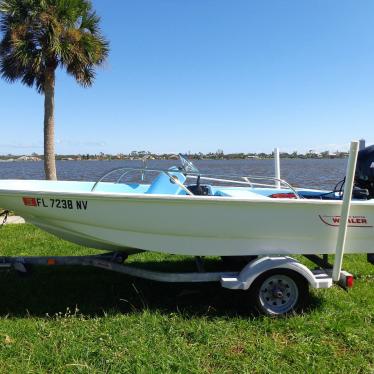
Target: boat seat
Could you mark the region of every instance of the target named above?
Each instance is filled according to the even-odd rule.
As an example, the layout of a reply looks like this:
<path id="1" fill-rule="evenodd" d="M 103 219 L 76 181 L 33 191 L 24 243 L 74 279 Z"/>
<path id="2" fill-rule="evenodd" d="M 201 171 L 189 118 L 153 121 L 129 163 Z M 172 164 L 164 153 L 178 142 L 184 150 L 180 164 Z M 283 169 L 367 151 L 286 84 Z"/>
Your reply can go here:
<path id="1" fill-rule="evenodd" d="M 160 173 L 155 179 L 152 183 L 149 188 L 145 193 L 148 194 L 162 194 L 175 195 L 180 193 L 183 189 L 177 184 L 172 182 L 170 177 L 164 173 Z M 169 169 L 169 174 L 174 176 L 178 178 L 179 182 L 183 184 L 186 179 L 185 175 L 184 175 L 176 168 L 174 167 Z"/>

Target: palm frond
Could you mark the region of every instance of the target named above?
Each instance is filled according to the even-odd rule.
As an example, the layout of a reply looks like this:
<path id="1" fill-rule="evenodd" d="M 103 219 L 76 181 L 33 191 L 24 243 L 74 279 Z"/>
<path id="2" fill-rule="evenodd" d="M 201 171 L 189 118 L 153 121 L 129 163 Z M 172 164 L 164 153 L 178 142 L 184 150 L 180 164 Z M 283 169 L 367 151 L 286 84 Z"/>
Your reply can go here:
<path id="1" fill-rule="evenodd" d="M 68 74 L 74 76 L 78 83 L 84 86 L 92 85 L 95 75 L 95 68 L 100 65 L 107 59 L 109 52 L 109 43 L 102 35 L 99 27 L 100 19 L 94 11 L 90 0 L 0 0 L 0 30 L 2 37 L 0 44 L 0 73 L 4 79 L 10 82 L 20 80 L 23 84 L 36 87 L 39 92 L 43 92 L 45 76 L 47 69 L 56 69 L 58 65 L 67 70 Z"/>

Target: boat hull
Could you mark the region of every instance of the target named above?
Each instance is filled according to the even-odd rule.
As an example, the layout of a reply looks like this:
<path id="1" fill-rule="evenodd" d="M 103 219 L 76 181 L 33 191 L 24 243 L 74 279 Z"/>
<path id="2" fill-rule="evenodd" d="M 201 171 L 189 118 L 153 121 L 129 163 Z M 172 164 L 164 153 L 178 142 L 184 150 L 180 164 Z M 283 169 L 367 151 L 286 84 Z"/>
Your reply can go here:
<path id="1" fill-rule="evenodd" d="M 337 239 L 341 201 L 306 200 L 290 199 L 250 199 L 202 196 L 177 196 L 96 192 L 78 192 L 38 191 L 17 189 L 5 190 L 0 187 L 0 206 L 6 209 L 11 209 L 31 223 L 64 239 L 80 244 L 105 250 L 113 250 L 131 253 L 142 251 L 153 251 L 177 254 L 205 256 L 228 256 L 289 254 L 334 253 Z M 372 201 L 352 201 L 350 220 L 347 234 L 346 253 L 372 253 L 374 249 L 374 205 Z"/>

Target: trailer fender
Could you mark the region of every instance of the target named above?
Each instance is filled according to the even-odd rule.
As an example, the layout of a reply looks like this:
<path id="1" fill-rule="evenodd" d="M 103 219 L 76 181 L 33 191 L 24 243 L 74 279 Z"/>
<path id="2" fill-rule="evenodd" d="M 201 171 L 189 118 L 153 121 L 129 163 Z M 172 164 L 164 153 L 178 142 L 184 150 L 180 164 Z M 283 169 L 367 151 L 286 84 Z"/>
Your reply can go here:
<path id="1" fill-rule="evenodd" d="M 288 256 L 278 257 L 272 257 L 266 256 L 251 262 L 244 267 L 238 275 L 237 277 L 221 277 L 221 283 L 222 287 L 232 289 L 240 289 L 245 290 L 249 289 L 252 284 L 258 276 L 270 270 L 279 269 L 288 269 L 297 272 L 306 279 L 312 288 L 327 288 L 331 286 L 332 282 L 331 277 L 322 276 L 322 277 L 315 274 L 307 267 L 296 260 Z"/>

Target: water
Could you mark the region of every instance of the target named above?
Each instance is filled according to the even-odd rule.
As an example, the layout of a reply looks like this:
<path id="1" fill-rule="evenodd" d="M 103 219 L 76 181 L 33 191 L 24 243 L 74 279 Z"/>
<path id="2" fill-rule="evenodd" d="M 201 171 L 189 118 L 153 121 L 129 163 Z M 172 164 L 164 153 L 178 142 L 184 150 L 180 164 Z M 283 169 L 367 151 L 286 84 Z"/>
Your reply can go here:
<path id="1" fill-rule="evenodd" d="M 336 183 L 344 177 L 347 163 L 347 159 L 289 159 L 285 160 L 281 160 L 281 178 L 287 180 L 291 185 L 315 188 L 330 189 L 334 187 Z M 101 177 L 105 172 L 118 167 L 139 167 L 143 164 L 139 161 L 128 161 L 115 160 L 111 161 L 57 161 L 57 169 L 59 180 L 81 180 L 94 181 Z M 194 162 L 202 173 L 208 174 L 241 176 L 244 175 L 261 175 L 274 176 L 274 160 L 203 160 Z M 0 179 L 44 179 L 43 162 L 0 162 Z M 154 160 L 147 163 L 148 168 L 160 168 L 164 169 L 174 165 L 179 165 L 179 161 L 175 160 Z"/>

